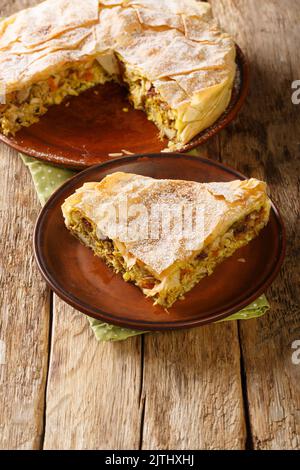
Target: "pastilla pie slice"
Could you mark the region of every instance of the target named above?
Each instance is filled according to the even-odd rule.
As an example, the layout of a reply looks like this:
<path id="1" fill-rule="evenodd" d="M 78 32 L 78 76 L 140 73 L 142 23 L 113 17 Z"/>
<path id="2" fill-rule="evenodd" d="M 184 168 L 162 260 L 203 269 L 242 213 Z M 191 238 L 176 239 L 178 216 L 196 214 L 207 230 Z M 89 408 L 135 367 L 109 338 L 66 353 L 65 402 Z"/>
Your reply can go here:
<path id="1" fill-rule="evenodd" d="M 177 180 L 160 180 L 133 174 L 117 172 L 106 177 L 99 183 L 86 183 L 64 202 L 62 210 L 67 228 L 85 245 L 89 247 L 110 266 L 117 272 L 122 274 L 125 281 L 130 281 L 137 285 L 147 297 L 151 297 L 155 303 L 167 308 L 189 291 L 204 277 L 211 274 L 218 264 L 255 238 L 268 221 L 271 204 L 266 192 L 266 184 L 256 179 L 223 183 L 201 183 Z"/>

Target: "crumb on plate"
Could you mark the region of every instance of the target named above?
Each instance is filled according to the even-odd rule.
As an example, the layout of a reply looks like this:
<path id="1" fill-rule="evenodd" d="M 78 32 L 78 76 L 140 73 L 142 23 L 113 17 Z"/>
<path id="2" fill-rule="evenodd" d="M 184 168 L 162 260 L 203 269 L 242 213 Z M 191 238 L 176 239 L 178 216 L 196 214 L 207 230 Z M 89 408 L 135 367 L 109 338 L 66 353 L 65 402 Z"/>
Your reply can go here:
<path id="1" fill-rule="evenodd" d="M 123 153 L 109 153 L 108 156 L 113 158 L 116 157 L 122 157 L 123 155 Z"/>

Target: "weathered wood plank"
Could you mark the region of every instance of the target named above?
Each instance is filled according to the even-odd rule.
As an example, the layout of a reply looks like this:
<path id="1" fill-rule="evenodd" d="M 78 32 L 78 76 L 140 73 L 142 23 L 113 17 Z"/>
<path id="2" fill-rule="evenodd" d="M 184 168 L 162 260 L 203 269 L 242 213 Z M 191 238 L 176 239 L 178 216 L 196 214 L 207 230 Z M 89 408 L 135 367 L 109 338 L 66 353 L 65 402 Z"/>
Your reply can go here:
<path id="1" fill-rule="evenodd" d="M 98 343 L 95 339 L 85 316 L 71 308 L 55 296 L 53 307 L 53 324 L 51 358 L 47 391 L 46 421 L 44 449 L 137 449 L 139 445 L 140 429 L 140 411 L 141 363 L 140 338 L 134 338 L 124 342 L 114 343 Z"/>
<path id="2" fill-rule="evenodd" d="M 283 3 L 279 0 L 264 2 L 256 0 L 213 0 L 213 5 L 217 15 L 226 29 L 233 33 L 247 53 L 252 68 L 252 85 L 250 97 L 239 120 L 225 132 L 221 133 L 221 153 L 224 162 L 233 166 L 251 176 L 265 178 L 269 185 L 272 196 L 279 206 L 286 222 L 288 239 L 287 261 L 279 277 L 268 293 L 273 310 L 263 319 L 240 323 L 242 344 L 246 375 L 251 430 L 254 449 L 300 449 L 300 366 L 292 363 L 292 341 L 300 339 L 299 306 L 300 291 L 299 260 L 299 235 L 298 224 L 300 212 L 299 195 L 300 154 L 299 149 L 300 119 L 300 106 L 293 105 L 291 99 L 291 82 L 299 78 L 300 63 L 299 36 L 300 3 L 288 0 Z"/>
<path id="3" fill-rule="evenodd" d="M 148 449 L 245 449 L 246 435 L 240 375 L 240 353 L 236 322 L 213 325 L 185 332 L 173 332 L 145 337 L 145 347 L 143 391 L 145 406 L 142 447 Z"/>
<path id="4" fill-rule="evenodd" d="M 0 449 L 36 449 L 40 447 L 43 433 L 43 421 L 44 399 L 48 354 L 49 291 L 38 273 L 33 257 L 32 240 L 34 224 L 40 208 L 31 183 L 31 179 L 16 153 L 1 144 L 0 149 L 1 188 L 0 221 L 0 242 L 1 250 L 0 277 L 1 281 L 0 298 L 0 336 L 1 346 L 0 369 Z"/>
<path id="5" fill-rule="evenodd" d="M 0 336 L 2 356 L 0 362 L 0 448 L 29 449 L 41 447 L 43 428 L 44 394 L 47 368 L 48 352 L 49 298 L 49 292 L 37 271 L 32 254 L 32 234 L 35 220 L 39 210 L 39 205 L 33 190 L 30 177 L 14 152 L 1 145 L 0 150 L 1 179 L 3 184 L 1 194 L 1 252 L 5 253 L 1 265 L 1 290 L 0 294 L 1 304 Z M 5 16 L 32 3 L 18 0 L 11 2 L 0 0 L 0 16 Z"/>

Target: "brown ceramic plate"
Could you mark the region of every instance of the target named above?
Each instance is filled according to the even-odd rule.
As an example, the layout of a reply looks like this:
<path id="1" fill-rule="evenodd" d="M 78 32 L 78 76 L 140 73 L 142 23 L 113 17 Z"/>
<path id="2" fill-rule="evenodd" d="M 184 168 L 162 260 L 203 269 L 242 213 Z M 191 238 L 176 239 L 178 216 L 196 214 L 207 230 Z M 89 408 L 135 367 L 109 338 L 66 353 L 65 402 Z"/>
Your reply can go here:
<path id="1" fill-rule="evenodd" d="M 201 182 L 230 181 L 236 179 L 246 179 L 243 175 L 221 164 L 204 158 L 175 154 L 155 154 L 146 156 L 136 156 L 123 158 L 92 167 L 80 173 L 67 182 L 52 196 L 43 209 L 37 221 L 34 238 L 35 255 L 40 269 L 51 288 L 68 303 L 79 310 L 102 321 L 130 328 L 146 330 L 162 330 L 194 327 L 225 318 L 247 306 L 266 290 L 277 274 L 282 263 L 285 249 L 285 234 L 283 224 L 277 209 L 273 204 L 269 223 L 259 236 L 247 246 L 237 251 L 235 255 L 223 262 L 210 277 L 203 279 L 192 291 L 187 294 L 185 300 L 177 301 L 168 313 L 158 306 L 154 307 L 151 300 L 145 298 L 139 289 L 131 284 L 124 282 L 121 276 L 117 275 L 87 248 L 81 245 L 65 228 L 61 210 L 61 206 L 65 199 L 86 182 L 99 181 L 109 174 L 118 171 L 129 172 L 157 178 L 182 179 Z M 246 263 L 238 262 L 239 258 L 244 258 Z"/>
<path id="2" fill-rule="evenodd" d="M 6 137 L 0 133 L 0 140 L 17 150 L 27 155 L 61 166 L 80 169 L 109 160 L 109 154 L 118 154 L 124 150 L 135 154 L 142 153 L 158 152 L 167 147 L 167 141 L 159 140 L 157 127 L 148 120 L 143 112 L 134 110 L 127 101 L 126 90 L 117 84 L 109 83 L 86 92 L 77 97 L 70 98 L 60 105 L 50 108 L 46 115 L 37 123 L 28 128 L 24 128 L 13 137 Z M 183 153 L 200 145 L 228 125 L 236 116 L 245 100 L 248 89 L 248 67 L 242 51 L 237 46 L 237 74 L 231 101 L 225 113 L 217 120 L 215 124 L 198 135 L 187 145 L 182 148 Z M 126 107 L 129 112 L 123 112 Z"/>

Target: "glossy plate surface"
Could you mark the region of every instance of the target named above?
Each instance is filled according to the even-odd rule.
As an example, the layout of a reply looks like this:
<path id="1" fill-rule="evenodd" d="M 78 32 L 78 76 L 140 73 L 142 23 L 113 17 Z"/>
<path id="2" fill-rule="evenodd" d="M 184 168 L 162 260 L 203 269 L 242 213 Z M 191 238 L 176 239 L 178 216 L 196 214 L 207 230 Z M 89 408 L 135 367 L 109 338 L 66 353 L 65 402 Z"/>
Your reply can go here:
<path id="1" fill-rule="evenodd" d="M 43 209 L 37 222 L 34 239 L 35 254 L 40 269 L 51 288 L 64 300 L 82 312 L 106 322 L 130 328 L 146 330 L 157 330 L 187 328 L 194 327 L 222 319 L 244 308 L 265 291 L 277 274 L 284 258 L 285 246 L 285 232 L 281 218 L 274 204 L 271 213 L 270 222 L 260 235 L 247 246 L 237 251 L 233 256 L 222 263 L 211 276 L 204 279 L 181 301 L 177 301 L 168 312 L 159 307 L 153 307 L 151 300 L 145 298 L 139 289 L 132 284 L 126 283 L 89 250 L 80 244 L 65 228 L 61 210 L 61 206 L 65 199 L 86 182 L 99 181 L 109 174 L 118 171 L 129 172 L 157 178 L 180 179 L 202 182 L 230 181 L 236 179 L 245 179 L 243 175 L 212 160 L 179 154 L 159 154 L 127 157 L 90 168 L 80 173 L 63 185 L 50 199 Z M 242 263 L 238 261 L 241 257 L 247 261 Z"/>
<path id="2" fill-rule="evenodd" d="M 85 92 L 79 96 L 66 99 L 61 105 L 51 107 L 38 123 L 21 130 L 13 137 L 6 137 L 0 133 L 0 140 L 24 154 L 61 166 L 77 169 L 81 169 L 110 160 L 117 154 L 129 152 L 134 154 L 159 152 L 167 147 L 167 140 L 159 140 L 157 127 L 147 119 L 143 111 L 134 110 L 128 101 L 126 89 L 114 83 L 109 83 Z M 182 148 L 182 152 L 186 152 L 200 145 L 228 125 L 235 117 L 241 108 L 247 95 L 249 78 L 247 63 L 241 49 L 237 45 L 237 74 L 231 101 L 226 111 L 210 128 L 206 129 L 198 135 L 188 144 Z"/>

